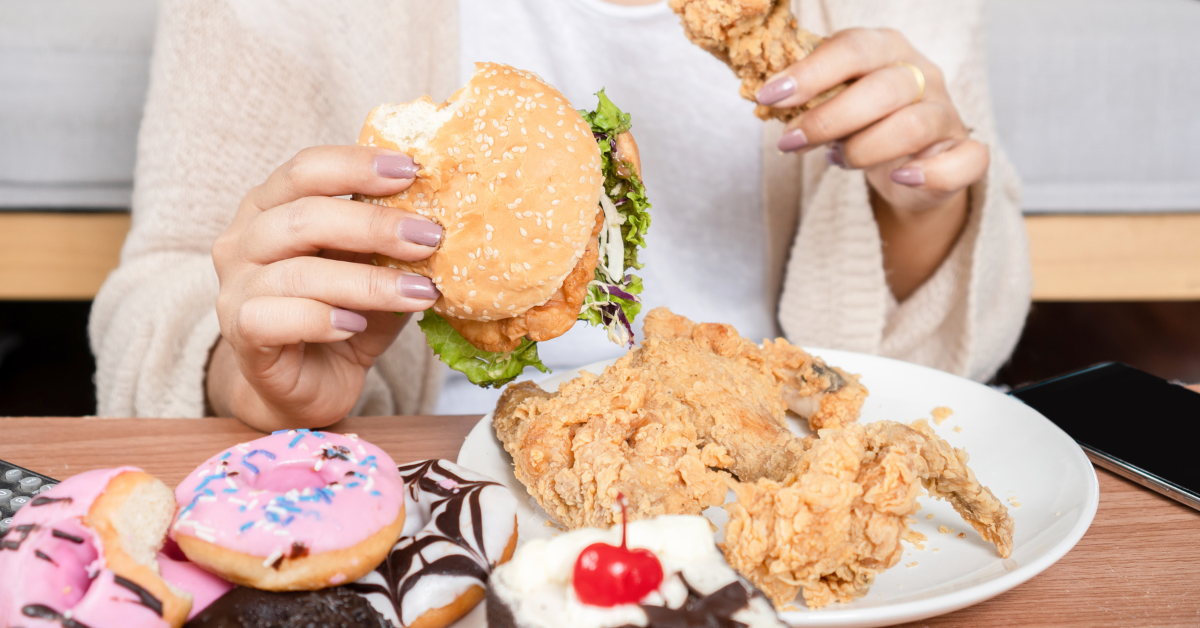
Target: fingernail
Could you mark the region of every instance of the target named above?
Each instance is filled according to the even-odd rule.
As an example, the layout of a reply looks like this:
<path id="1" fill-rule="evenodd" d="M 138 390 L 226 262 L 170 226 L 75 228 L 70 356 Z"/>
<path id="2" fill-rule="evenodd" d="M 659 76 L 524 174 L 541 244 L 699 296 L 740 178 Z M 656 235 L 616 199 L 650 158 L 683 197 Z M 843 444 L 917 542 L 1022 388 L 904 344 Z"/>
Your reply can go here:
<path id="1" fill-rule="evenodd" d="M 796 80 L 789 76 L 783 76 L 770 81 L 759 90 L 756 95 L 757 102 L 762 105 L 772 105 L 790 96 L 795 93 L 797 86 Z"/>
<path id="2" fill-rule="evenodd" d="M 334 328 L 343 331 L 358 333 L 364 331 L 367 327 L 367 319 L 363 316 L 357 313 L 347 310 L 339 308 L 333 308 L 331 312 L 331 321 Z"/>
<path id="3" fill-rule="evenodd" d="M 418 275 L 402 275 L 398 280 L 398 290 L 402 296 L 416 299 L 435 300 L 441 296 L 440 293 L 429 278 Z"/>
<path id="4" fill-rule="evenodd" d="M 783 152 L 790 152 L 802 149 L 808 145 L 808 141 L 804 132 L 800 128 L 789 130 L 782 134 L 777 143 L 778 149 Z"/>
<path id="5" fill-rule="evenodd" d="M 896 183 L 903 185 L 916 187 L 925 184 L 925 176 L 920 168 L 912 167 L 902 168 L 892 171 L 890 177 Z"/>
<path id="6" fill-rule="evenodd" d="M 840 144 L 835 144 L 830 146 L 826 153 L 826 162 L 844 169 L 848 167 L 847 166 L 842 148 Z"/>
<path id="7" fill-rule="evenodd" d="M 443 231 L 441 226 L 431 221 L 416 219 L 406 219 L 401 221 L 397 229 L 397 234 L 400 239 L 408 242 L 431 247 L 435 247 L 439 244 Z"/>
<path id="8" fill-rule="evenodd" d="M 380 155 L 375 158 L 374 163 L 375 172 L 378 176 L 396 179 L 411 179 L 415 177 L 420 167 L 407 155 L 401 154 L 399 155 Z"/>

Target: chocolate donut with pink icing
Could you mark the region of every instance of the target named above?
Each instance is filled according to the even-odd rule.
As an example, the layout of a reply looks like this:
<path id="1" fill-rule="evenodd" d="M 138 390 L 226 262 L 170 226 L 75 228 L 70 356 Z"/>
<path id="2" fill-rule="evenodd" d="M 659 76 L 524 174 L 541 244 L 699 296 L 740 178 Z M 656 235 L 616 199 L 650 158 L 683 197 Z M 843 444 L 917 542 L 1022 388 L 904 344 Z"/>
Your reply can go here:
<path id="1" fill-rule="evenodd" d="M 175 490 L 179 513 L 172 529 L 175 540 L 189 560 L 235 583 L 264 590 L 285 591 L 321 589 L 357 579 L 381 563 L 398 537 L 405 521 L 404 484 L 390 456 L 357 436 L 305 430 L 286 430 L 237 446 L 215 455 L 191 473 Z"/>
<path id="2" fill-rule="evenodd" d="M 190 595 L 167 584 L 159 577 L 155 557 L 162 543 L 175 506 L 168 487 L 134 467 L 90 471 L 74 476 L 32 500 L 14 516 L 13 527 L 0 537 L 0 625 L 27 628 L 161 628 L 181 626 L 189 611 Z"/>

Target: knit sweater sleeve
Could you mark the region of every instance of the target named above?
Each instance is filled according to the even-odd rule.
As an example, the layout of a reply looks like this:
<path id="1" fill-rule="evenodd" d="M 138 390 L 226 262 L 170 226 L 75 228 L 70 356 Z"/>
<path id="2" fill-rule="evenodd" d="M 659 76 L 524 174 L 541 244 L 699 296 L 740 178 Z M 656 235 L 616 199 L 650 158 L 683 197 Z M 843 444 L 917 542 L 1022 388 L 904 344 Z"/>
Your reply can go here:
<path id="1" fill-rule="evenodd" d="M 99 290 L 88 330 L 97 365 L 98 414 L 106 416 L 200 417 L 205 410 L 205 378 L 209 355 L 220 334 L 215 308 L 219 287 L 210 252 L 213 241 L 230 223 L 244 194 L 304 146 L 352 142 L 365 112 L 388 97 L 370 90 L 393 88 L 393 98 L 407 95 L 401 89 L 368 80 L 370 71 L 405 78 L 403 69 L 359 63 L 356 69 L 320 55 L 322 48 L 355 52 L 353 45 L 319 37 L 337 37 L 370 47 L 372 32 L 354 33 L 356 25 L 297 14 L 326 9 L 318 6 L 290 8 L 280 2 L 234 3 L 223 0 L 168 0 L 161 3 L 147 101 L 139 138 L 131 226 L 118 267 Z M 373 368 L 356 410 L 373 413 L 415 412 L 431 401 L 419 397 L 429 392 L 427 371 L 432 371 L 419 335 L 407 329 L 397 345 L 417 383 L 391 385 Z M 386 38 L 391 17 L 363 16 L 363 24 L 373 23 L 379 39 Z M 266 28 L 286 29 L 293 37 L 273 36 Z M 303 30 L 304 24 L 320 26 L 318 38 Z"/>
<path id="2" fill-rule="evenodd" d="M 971 187 L 968 222 L 951 252 L 930 278 L 903 302 L 897 303 L 886 284 L 879 231 L 870 206 L 868 188 L 861 172 L 828 167 L 819 153 L 803 158 L 800 226 L 788 262 L 779 312 L 780 327 L 793 342 L 880 354 L 930 366 L 978 380 L 989 379 L 1009 356 L 1020 334 L 1030 302 L 1031 280 L 1028 245 L 1021 215 L 1020 191 L 1017 176 L 997 142 L 987 83 L 981 9 L 973 2 L 953 5 L 960 16 L 945 15 L 946 3 L 901 2 L 893 25 L 906 33 L 905 24 L 950 24 L 961 31 L 947 37 L 934 37 L 944 56 L 957 62 L 947 73 L 951 96 L 974 138 L 990 146 L 991 164 L 984 178 Z M 862 16 L 847 16 L 859 25 Z M 909 35 L 919 50 L 923 43 Z"/>

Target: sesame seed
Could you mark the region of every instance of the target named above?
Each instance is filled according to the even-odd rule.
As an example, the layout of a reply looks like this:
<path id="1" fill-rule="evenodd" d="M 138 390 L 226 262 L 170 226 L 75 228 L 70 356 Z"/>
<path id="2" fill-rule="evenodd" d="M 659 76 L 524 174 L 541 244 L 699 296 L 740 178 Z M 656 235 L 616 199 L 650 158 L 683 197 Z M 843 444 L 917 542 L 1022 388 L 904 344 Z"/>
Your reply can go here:
<path id="1" fill-rule="evenodd" d="M 489 279 L 494 282 L 496 282 L 498 281 L 498 277 L 493 275 L 494 276 L 490 276 Z"/>
<path id="2" fill-rule="evenodd" d="M 555 206 L 559 204 L 560 202 L 560 200 L 556 199 L 551 202 L 552 207 L 553 206 Z"/>
<path id="3" fill-rule="evenodd" d="M 525 229 L 524 228 L 520 228 L 519 230 L 522 236 L 527 236 L 527 233 Z"/>
<path id="4" fill-rule="evenodd" d="M 554 134 L 548 131 L 547 130 L 546 134 L 549 139 L 554 139 Z"/>
<path id="5" fill-rule="evenodd" d="M 552 229 L 552 222 L 551 220 L 547 220 L 546 223 L 547 223 L 547 227 L 548 229 Z"/>
<path id="6" fill-rule="evenodd" d="M 476 295 L 477 291 L 475 290 L 471 290 L 468 294 L 469 297 L 473 297 Z"/>
<path id="7" fill-rule="evenodd" d="M 545 149 L 545 145 L 544 144 L 539 142 L 539 143 L 535 144 L 537 145 L 539 149 Z"/>
<path id="8" fill-rule="evenodd" d="M 546 133 L 546 130 L 544 126 L 543 125 L 539 125 L 538 128 L 539 132 Z"/>
<path id="9" fill-rule="evenodd" d="M 552 194 L 555 193 L 555 189 L 554 186 L 547 186 L 547 191 Z"/>
<path id="10" fill-rule="evenodd" d="M 535 244 L 541 244 L 544 242 L 540 239 L 534 239 L 533 242 Z"/>
<path id="11" fill-rule="evenodd" d="M 484 265 L 480 264 L 481 265 L 477 265 L 477 269 L 480 270 L 486 270 L 486 268 Z"/>
<path id="12" fill-rule="evenodd" d="M 486 240 L 490 241 L 492 238 L 492 233 L 490 232 L 488 232 L 485 237 Z"/>
<path id="13" fill-rule="evenodd" d="M 528 210 L 527 210 L 523 212 L 524 217 L 528 217 L 532 216 L 532 212 Z"/>
<path id="14" fill-rule="evenodd" d="M 573 148 L 574 147 L 568 146 L 567 147 L 568 152 L 573 153 L 575 152 Z"/>
<path id="15" fill-rule="evenodd" d="M 564 123 L 565 122 L 561 119 L 557 122 L 557 126 L 562 127 Z"/>
<path id="16" fill-rule="evenodd" d="M 531 265 L 527 262 L 523 262 L 523 265 L 526 270 L 530 270 L 531 269 Z"/>

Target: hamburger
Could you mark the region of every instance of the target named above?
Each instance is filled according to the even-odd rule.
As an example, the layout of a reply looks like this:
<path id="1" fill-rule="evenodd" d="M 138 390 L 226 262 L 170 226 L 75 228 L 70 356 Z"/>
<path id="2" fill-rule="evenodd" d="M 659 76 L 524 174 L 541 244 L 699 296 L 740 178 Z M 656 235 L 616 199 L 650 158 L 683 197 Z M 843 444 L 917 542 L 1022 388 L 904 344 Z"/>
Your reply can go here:
<path id="1" fill-rule="evenodd" d="M 434 352 L 450 367 L 463 373 L 477 386 L 500 386 L 516 378 L 527 367 L 550 372 L 538 357 L 537 342 L 561 336 L 580 319 L 605 328 L 613 342 L 632 345 L 632 322 L 640 308 L 641 280 L 628 271 L 643 267 L 637 258 L 651 220 L 629 117 L 599 91 L 596 109 L 577 112 L 560 92 L 533 73 L 496 63 L 477 63 L 474 77 L 444 103 L 436 104 L 427 96 L 409 103 L 380 105 L 369 114 L 357 143 L 407 152 L 421 168 L 413 185 L 401 194 L 385 197 L 355 196 L 362 201 L 399 208 L 435 221 L 444 228 L 442 241 L 430 258 L 412 263 L 376 254 L 374 263 L 429 277 L 442 295 L 418 322 Z"/>

